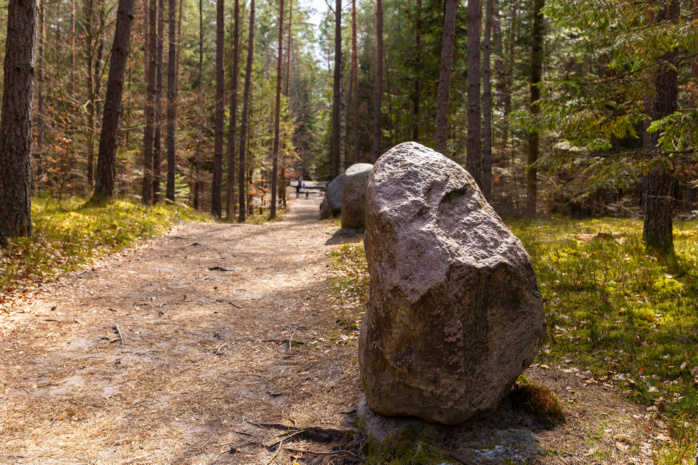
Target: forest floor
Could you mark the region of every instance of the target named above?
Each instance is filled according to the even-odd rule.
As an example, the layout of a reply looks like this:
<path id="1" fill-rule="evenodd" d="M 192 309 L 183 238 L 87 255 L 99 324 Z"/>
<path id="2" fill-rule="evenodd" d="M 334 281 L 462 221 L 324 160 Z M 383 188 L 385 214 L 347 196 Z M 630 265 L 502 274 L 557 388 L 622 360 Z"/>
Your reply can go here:
<path id="1" fill-rule="evenodd" d="M 294 200 L 283 220 L 262 225 L 207 223 L 186 223 L 134 249 L 98 261 L 93 267 L 69 274 L 16 305 L 14 314 L 0 315 L 0 463 L 45 464 L 92 463 L 96 464 L 139 463 L 209 464 L 388 463 L 361 450 L 362 439 L 321 441 L 322 431 L 307 431 L 278 443 L 279 424 L 296 426 L 321 425 L 334 428 L 357 428 L 356 403 L 360 396 L 357 356 L 358 330 L 338 325 L 337 310 L 329 297 L 330 252 L 339 244 L 359 240 L 360 236 L 343 234 L 334 223 L 318 222 L 319 195 Z M 652 450 L 668 438 L 655 414 L 623 398 L 612 386 L 595 383 L 577 369 L 537 365 L 524 374 L 559 396 L 568 421 L 547 429 L 510 400 L 490 419 L 461 427 L 458 434 L 469 441 L 450 444 L 448 451 L 477 464 L 500 463 L 520 457 L 531 463 L 557 464 L 620 463 L 651 463 Z M 524 438 L 525 444 L 517 444 L 510 438 Z"/>

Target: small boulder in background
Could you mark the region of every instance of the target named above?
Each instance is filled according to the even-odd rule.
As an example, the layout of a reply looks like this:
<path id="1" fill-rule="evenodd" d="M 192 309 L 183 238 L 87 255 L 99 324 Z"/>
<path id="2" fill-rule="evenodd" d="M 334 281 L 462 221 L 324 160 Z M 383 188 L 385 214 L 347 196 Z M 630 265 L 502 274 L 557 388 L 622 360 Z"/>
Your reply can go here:
<path id="1" fill-rule="evenodd" d="M 367 189 L 365 246 L 370 278 L 370 294 L 360 336 L 359 363 L 366 400 L 373 411 L 390 416 L 414 416 L 430 422 L 452 425 L 479 418 L 491 413 L 508 393 L 518 377 L 533 361 L 545 337 L 545 320 L 542 300 L 531 261 L 522 244 L 510 231 L 487 202 L 474 180 L 462 167 L 440 154 L 416 143 L 402 143 L 383 155 L 372 170 Z"/>
<path id="2" fill-rule="evenodd" d="M 341 174 L 333 180 L 329 184 L 323 201 L 320 206 L 320 218 L 321 220 L 339 216 L 341 211 L 341 206 L 343 185 L 345 178 L 345 174 Z"/>
<path id="3" fill-rule="evenodd" d="M 346 171 L 342 192 L 341 228 L 358 229 L 365 228 L 366 191 L 369 175 L 373 167 L 373 164 L 362 163 L 351 165 Z"/>

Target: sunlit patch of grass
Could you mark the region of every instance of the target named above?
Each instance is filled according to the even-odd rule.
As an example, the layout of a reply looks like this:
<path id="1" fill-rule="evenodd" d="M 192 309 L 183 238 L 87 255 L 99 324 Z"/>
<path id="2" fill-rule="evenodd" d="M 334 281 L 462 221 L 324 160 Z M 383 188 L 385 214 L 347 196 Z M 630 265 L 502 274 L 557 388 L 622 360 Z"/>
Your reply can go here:
<path id="1" fill-rule="evenodd" d="M 696 222 L 675 224 L 675 240 L 676 258 L 669 261 L 646 250 L 641 240 L 642 223 L 636 220 L 616 219 L 572 220 L 556 218 L 548 220 L 520 221 L 510 225 L 523 242 L 533 261 L 546 308 L 550 354 L 540 356 L 547 363 L 567 363 L 592 372 L 597 381 L 613 383 L 639 402 L 649 405 L 656 404 L 672 416 L 686 414 L 693 422 L 698 411 L 698 226 Z"/>
<path id="2" fill-rule="evenodd" d="M 147 207 L 124 201 L 119 201 L 101 206 L 88 203 L 82 197 L 61 201 L 45 198 L 34 198 L 32 202 L 33 238 L 10 238 L 6 247 L 0 250 L 0 290 L 7 291 L 19 286 L 24 282 L 42 282 L 64 272 L 75 270 L 92 259 L 105 254 L 119 251 L 143 238 L 151 237 L 163 232 L 179 221 L 210 221 L 208 216 L 181 205 L 159 205 Z"/>
<path id="3" fill-rule="evenodd" d="M 339 325 L 348 330 L 355 330 L 359 328 L 365 310 L 365 306 L 368 295 L 369 285 L 368 268 L 364 251 L 363 243 L 344 244 L 331 252 L 332 264 L 330 279 L 331 294 L 330 298 L 331 304 L 337 312 Z"/>

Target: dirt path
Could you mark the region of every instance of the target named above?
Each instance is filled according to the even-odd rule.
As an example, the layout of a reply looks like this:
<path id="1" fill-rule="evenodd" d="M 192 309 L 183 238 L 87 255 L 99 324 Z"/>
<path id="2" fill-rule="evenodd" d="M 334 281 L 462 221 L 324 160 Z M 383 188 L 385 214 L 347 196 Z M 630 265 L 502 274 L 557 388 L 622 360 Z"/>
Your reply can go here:
<path id="1" fill-rule="evenodd" d="M 348 454 L 316 455 L 269 448 L 279 431 L 259 423 L 356 427 L 355 407 L 359 395 L 356 331 L 339 328 L 332 302 L 327 301 L 327 252 L 345 240 L 332 225 L 317 222 L 318 195 L 296 200 L 283 222 L 264 225 L 186 224 L 132 251 L 105 260 L 84 272 L 72 274 L 28 297 L 17 314 L 0 316 L 0 464 L 123 464 L 270 464 L 345 464 L 361 462 Z M 530 464 L 651 463 L 652 449 L 666 442 L 665 428 L 653 414 L 623 398 L 617 389 L 576 368 L 535 366 L 524 373 L 560 397 L 568 421 L 546 430 L 512 399 L 507 399 L 493 417 L 455 429 L 441 437 L 443 446 L 478 464 L 513 463 L 520 458 Z M 330 444 L 299 436 L 290 445 L 294 448 L 328 452 Z"/>
<path id="2" fill-rule="evenodd" d="M 67 277 L 32 299 L 23 312 L 0 324 L 0 463 L 267 463 L 274 453 L 255 443 L 279 432 L 247 423 L 295 421 L 299 424 L 351 425 L 354 416 L 340 413 L 353 410 L 358 393 L 354 342 L 333 341 L 334 319 L 324 302 L 328 261 L 325 253 L 335 242 L 331 227 L 317 221 L 319 199 L 317 195 L 297 200 L 282 222 L 264 225 L 187 224 L 120 258 L 106 260 L 103 266 Z M 279 463 L 292 463 L 289 452 L 278 456 Z M 289 346 L 288 339 L 305 343 Z"/>

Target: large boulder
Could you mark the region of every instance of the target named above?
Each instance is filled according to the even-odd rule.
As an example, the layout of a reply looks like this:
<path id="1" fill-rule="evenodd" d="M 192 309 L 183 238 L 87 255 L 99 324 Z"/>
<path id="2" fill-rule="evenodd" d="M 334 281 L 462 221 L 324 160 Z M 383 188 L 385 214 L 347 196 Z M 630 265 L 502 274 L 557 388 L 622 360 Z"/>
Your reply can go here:
<path id="1" fill-rule="evenodd" d="M 342 200 L 341 223 L 341 228 L 357 229 L 365 227 L 366 191 L 369 175 L 374 165 L 365 163 L 359 163 L 351 166 L 346 170 L 344 184 L 342 192 Z"/>
<path id="2" fill-rule="evenodd" d="M 363 387 L 369 406 L 376 412 L 391 416 L 415 416 L 427 421 L 451 425 L 482 417 L 493 411 L 538 352 L 545 336 L 545 322 L 542 299 L 530 259 L 519 240 L 511 233 L 488 203 L 468 172 L 442 155 L 416 143 L 402 143 L 383 155 L 377 162 L 369 179 L 367 195 L 365 245 L 370 277 L 370 294 L 360 336 L 359 361 Z"/>
<path id="3" fill-rule="evenodd" d="M 341 211 L 342 191 L 345 178 L 345 174 L 341 174 L 331 181 L 327 188 L 326 194 L 320 206 L 320 220 L 330 218 L 330 216 L 337 217 Z"/>

